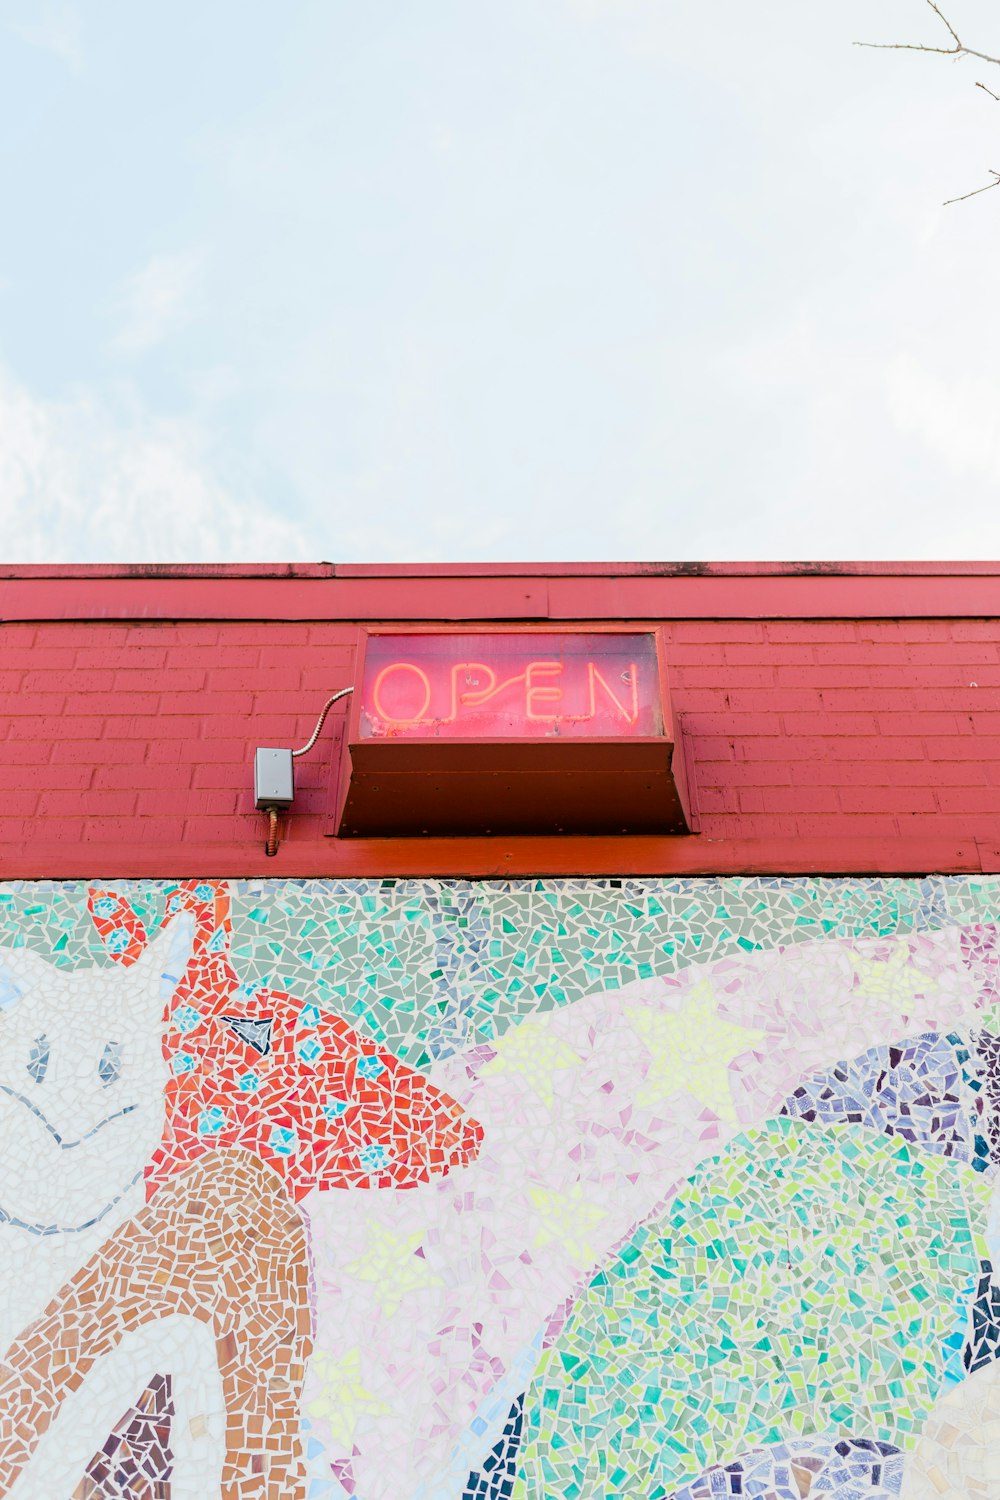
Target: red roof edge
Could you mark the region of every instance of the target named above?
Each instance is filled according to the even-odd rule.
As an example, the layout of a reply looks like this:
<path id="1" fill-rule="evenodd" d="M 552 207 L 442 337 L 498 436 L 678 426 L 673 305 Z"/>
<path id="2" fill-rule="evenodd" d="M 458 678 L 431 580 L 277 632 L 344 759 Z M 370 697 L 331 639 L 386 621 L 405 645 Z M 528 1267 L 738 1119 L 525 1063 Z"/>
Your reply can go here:
<path id="1" fill-rule="evenodd" d="M 799 561 L 470 562 L 466 563 L 363 563 L 338 564 L 329 562 L 217 563 L 57 563 L 0 565 L 0 580 L 74 579 L 211 579 L 324 579 L 347 578 L 370 579 L 510 577 L 639 577 L 651 578 L 752 577 L 890 577 L 895 576 L 1000 577 L 1000 561 Z"/>

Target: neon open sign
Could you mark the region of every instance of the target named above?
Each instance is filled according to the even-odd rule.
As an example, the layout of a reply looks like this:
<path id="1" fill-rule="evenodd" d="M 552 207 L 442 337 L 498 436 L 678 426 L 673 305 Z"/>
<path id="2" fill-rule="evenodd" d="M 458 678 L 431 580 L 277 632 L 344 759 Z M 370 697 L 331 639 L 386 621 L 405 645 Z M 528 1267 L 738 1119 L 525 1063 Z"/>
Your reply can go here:
<path id="1" fill-rule="evenodd" d="M 371 635 L 367 645 L 358 724 L 362 738 L 429 737 L 465 738 L 624 737 L 656 736 L 663 732 L 656 639 L 651 633 L 550 633 L 501 632 L 470 635 L 444 634 Z"/>

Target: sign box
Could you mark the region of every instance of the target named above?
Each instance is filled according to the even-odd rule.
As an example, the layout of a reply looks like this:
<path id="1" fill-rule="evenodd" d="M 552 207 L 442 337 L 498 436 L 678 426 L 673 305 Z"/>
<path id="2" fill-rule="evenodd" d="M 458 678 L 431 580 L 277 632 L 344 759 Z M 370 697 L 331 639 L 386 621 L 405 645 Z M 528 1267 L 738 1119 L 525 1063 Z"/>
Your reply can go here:
<path id="1" fill-rule="evenodd" d="M 675 748 L 658 639 L 655 631 L 522 631 L 369 633 L 352 702 L 349 732 L 350 774 L 338 828 L 341 836 L 396 836 L 408 834 L 686 832 L 688 827 L 674 769 Z"/>

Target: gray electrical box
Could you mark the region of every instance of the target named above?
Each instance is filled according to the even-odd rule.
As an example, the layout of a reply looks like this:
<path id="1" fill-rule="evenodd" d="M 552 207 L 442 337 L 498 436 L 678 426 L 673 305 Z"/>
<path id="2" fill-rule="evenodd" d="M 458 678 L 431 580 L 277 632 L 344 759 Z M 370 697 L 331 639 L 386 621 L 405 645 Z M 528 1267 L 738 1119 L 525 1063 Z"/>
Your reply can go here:
<path id="1" fill-rule="evenodd" d="M 258 748 L 255 752 L 254 768 L 255 782 L 255 801 L 257 809 L 286 808 L 292 803 L 294 795 L 293 758 L 291 749 L 275 748 Z"/>

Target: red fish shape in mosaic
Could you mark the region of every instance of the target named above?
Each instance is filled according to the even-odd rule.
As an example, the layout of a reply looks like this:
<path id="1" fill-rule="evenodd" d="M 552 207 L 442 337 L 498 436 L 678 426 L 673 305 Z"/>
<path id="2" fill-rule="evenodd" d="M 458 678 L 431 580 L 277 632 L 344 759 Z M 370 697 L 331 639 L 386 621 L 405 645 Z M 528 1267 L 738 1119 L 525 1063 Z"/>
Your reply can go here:
<path id="1" fill-rule="evenodd" d="M 297 1200 L 313 1189 L 412 1187 L 474 1161 L 482 1144 L 482 1128 L 454 1099 L 341 1019 L 302 999 L 280 991 L 260 990 L 245 998 L 229 958 L 231 926 L 228 891 L 219 883 L 188 881 L 168 892 L 166 919 L 185 908 L 193 913 L 196 926 L 192 957 L 173 995 L 165 1044 L 170 1065 L 164 1137 L 146 1173 L 147 1197 L 177 1172 L 209 1150 L 249 1149 L 281 1176 Z M 126 897 L 113 891 L 91 890 L 88 904 L 97 929 L 111 956 L 125 965 L 135 962 L 148 941 L 143 923 Z"/>

